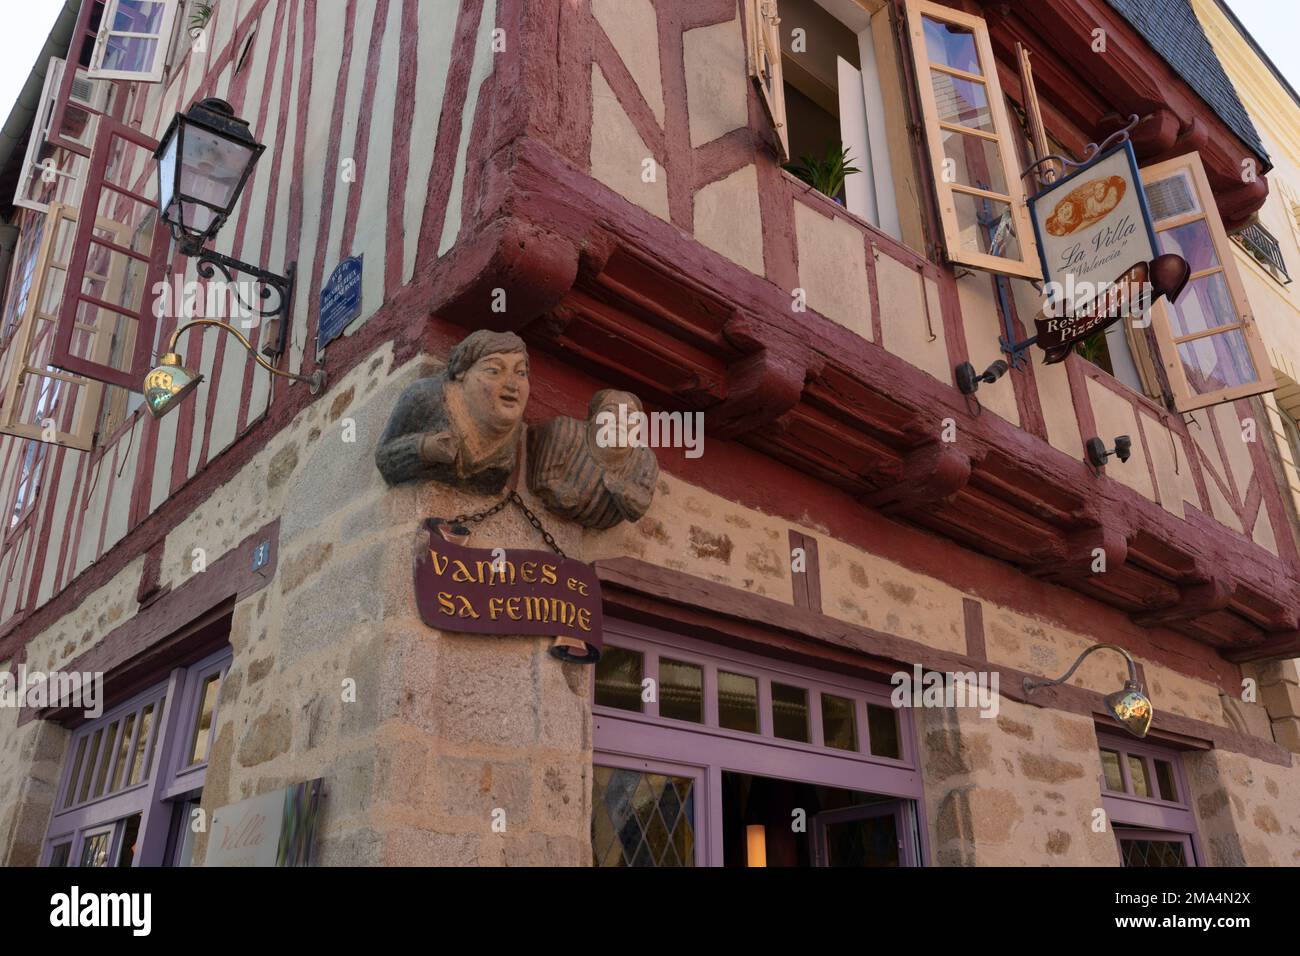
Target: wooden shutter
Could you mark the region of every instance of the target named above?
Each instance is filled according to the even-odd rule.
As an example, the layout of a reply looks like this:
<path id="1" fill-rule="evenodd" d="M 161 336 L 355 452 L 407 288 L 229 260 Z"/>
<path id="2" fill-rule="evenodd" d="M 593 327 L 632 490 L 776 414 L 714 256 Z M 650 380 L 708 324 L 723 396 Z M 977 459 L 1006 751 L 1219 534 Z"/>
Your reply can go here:
<path id="1" fill-rule="evenodd" d="M 98 382 L 54 369 L 48 364 L 76 230 L 77 209 L 54 203 L 48 213 L 34 277 L 24 313 L 6 358 L 3 396 L 0 400 L 0 433 L 85 450 L 93 448 L 95 423 L 101 404 L 104 386 Z M 123 276 L 96 276 L 113 295 Z M 100 231 L 122 237 L 119 224 L 101 220 Z"/>
<path id="2" fill-rule="evenodd" d="M 155 82 L 161 81 L 180 0 L 108 0 L 92 56 L 88 73 L 93 78 Z"/>
<path id="3" fill-rule="evenodd" d="M 1027 278 L 1041 278 L 1041 270 L 1019 169 L 1016 165 L 1017 152 L 985 20 L 924 0 L 906 0 L 910 44 L 933 180 L 947 255 L 951 261 L 998 273 Z"/>
<path id="4" fill-rule="evenodd" d="M 746 20 L 747 56 L 749 72 L 757 87 L 761 101 L 776 137 L 780 163 L 789 160 L 789 145 L 778 25 L 780 21 L 776 0 L 743 0 Z"/>
<path id="5" fill-rule="evenodd" d="M 1174 305 L 1161 300 L 1152 310 L 1152 326 L 1177 410 L 1187 411 L 1270 391 L 1275 387 L 1273 373 L 1234 262 L 1234 255 L 1227 237 L 1199 155 L 1194 152 L 1142 169 L 1142 178 L 1161 253 L 1178 253 L 1188 260 L 1192 277 Z"/>
<path id="6" fill-rule="evenodd" d="M 104 115 L 100 122 L 83 194 L 50 363 L 63 370 L 134 391 L 141 391 L 156 344 L 158 323 L 152 291 L 166 270 L 170 239 L 167 228 L 158 226 L 156 173 L 152 154 L 157 141 Z M 105 221 L 115 225 L 106 230 Z"/>

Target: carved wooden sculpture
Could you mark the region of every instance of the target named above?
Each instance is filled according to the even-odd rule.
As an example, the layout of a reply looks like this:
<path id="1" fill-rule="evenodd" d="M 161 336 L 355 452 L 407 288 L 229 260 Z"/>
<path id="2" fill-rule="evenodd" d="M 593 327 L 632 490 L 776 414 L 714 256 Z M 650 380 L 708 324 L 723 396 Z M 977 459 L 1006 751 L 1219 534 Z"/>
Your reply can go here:
<path id="1" fill-rule="evenodd" d="M 586 422 L 563 416 L 529 428 L 528 440 L 528 487 L 552 512 L 592 529 L 606 529 L 624 520 L 637 521 L 647 512 L 653 498 L 659 470 L 654 454 L 648 447 L 631 447 L 625 430 L 619 432 L 615 443 L 597 441 L 601 433 L 601 412 L 613 415 L 615 421 L 625 424 L 633 412 L 642 413 L 642 406 L 636 396 L 624 391 L 602 390 L 592 397 Z M 626 407 L 623 415 L 619 416 L 619 405 Z"/>
<path id="2" fill-rule="evenodd" d="M 529 396 L 528 358 L 525 343 L 516 334 L 477 330 L 452 348 L 445 371 L 413 383 L 401 395 L 376 449 L 376 464 L 389 485 L 427 478 L 483 494 L 500 494 L 516 467 L 524 412 Z"/>

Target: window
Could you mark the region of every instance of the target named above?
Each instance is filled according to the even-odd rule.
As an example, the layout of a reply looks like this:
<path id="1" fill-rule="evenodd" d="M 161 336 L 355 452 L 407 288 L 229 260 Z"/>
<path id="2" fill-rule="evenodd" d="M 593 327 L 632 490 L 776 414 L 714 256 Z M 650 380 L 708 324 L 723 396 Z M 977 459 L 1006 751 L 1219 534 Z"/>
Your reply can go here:
<path id="1" fill-rule="evenodd" d="M 22 309 L 12 336 L 0 408 L 0 433 L 86 450 L 93 447 L 95 425 L 103 394 L 102 384 L 58 370 L 48 364 L 52 355 L 54 333 L 76 229 L 77 210 L 55 202 L 34 232 L 42 237 L 34 268 L 24 281 Z M 110 298 L 117 296 L 124 277 L 120 269 L 115 274 L 95 273 L 91 277 L 102 284 Z M 100 233 L 123 241 L 121 226 L 107 220 L 100 222 Z"/>
<path id="2" fill-rule="evenodd" d="M 1283 284 L 1289 284 L 1291 280 L 1284 261 L 1278 240 L 1261 224 L 1255 222 L 1246 226 L 1233 236 L 1256 261 L 1277 280 Z"/>
<path id="3" fill-rule="evenodd" d="M 901 231 L 889 159 L 884 96 L 876 63 L 878 42 L 891 43 L 888 10 L 880 3 L 874 17 L 866 5 L 825 3 L 820 0 L 780 0 L 778 21 L 779 107 L 785 118 L 790 171 L 847 208 L 851 212 L 899 239 Z M 827 169 L 837 165 L 856 171 L 828 178 L 815 172 L 818 166 Z"/>
<path id="4" fill-rule="evenodd" d="M 28 441 L 23 449 L 19 465 L 19 471 L 13 503 L 10 510 L 10 518 L 6 531 L 13 532 L 34 509 L 39 498 L 42 474 L 45 461 L 45 445 L 35 441 Z"/>
<path id="5" fill-rule="evenodd" d="M 152 354 L 157 350 L 158 319 L 150 293 L 166 271 L 170 237 L 166 229 L 157 227 L 156 178 L 147 174 L 156 142 L 138 131 L 101 116 L 68 266 L 50 363 L 60 369 L 133 392 L 141 392 Z"/>
<path id="6" fill-rule="evenodd" d="M 57 136 L 53 135 L 66 66 L 63 59 L 51 58 L 47 66 L 45 80 L 14 199 L 16 205 L 44 213 L 52 201 L 73 205 L 79 201 L 81 183 L 86 173 L 86 158 L 68 147 L 68 142 L 88 151 L 93 140 L 97 115 L 105 110 L 109 94 L 109 84 L 90 80 L 79 67 L 70 79 L 67 93 L 68 104 L 62 112 Z"/>
<path id="7" fill-rule="evenodd" d="M 108 0 L 104 8 L 103 25 L 91 56 L 89 74 L 93 78 L 158 82 L 163 78 L 165 60 L 181 0 Z"/>
<path id="8" fill-rule="evenodd" d="M 919 799 L 921 792 L 909 715 L 890 706 L 890 690 L 859 680 L 720 648 L 624 622 L 606 621 L 607 642 L 596 672 L 593 713 L 595 725 L 592 812 L 593 865 L 600 866 L 915 865 L 920 860 Z M 794 807 L 807 813 L 807 832 L 792 833 L 789 824 Z"/>
<path id="9" fill-rule="evenodd" d="M 231 663 L 231 651 L 227 648 L 193 665 L 173 671 L 169 678 L 76 730 L 69 741 L 68 754 L 46 840 L 45 866 L 66 866 L 73 860 L 80 867 L 187 865 L 191 834 L 189 818 L 204 784 L 208 739 L 215 720 L 220 685 Z"/>
<path id="10" fill-rule="evenodd" d="M 1181 254 L 1189 263 L 1192 277 L 1174 305 L 1161 300 L 1152 310 L 1152 327 L 1176 410 L 1188 411 L 1273 390 L 1273 372 L 1251 313 L 1199 154 L 1190 153 L 1143 169 L 1142 178 L 1160 252 Z M 1149 360 L 1139 363 L 1149 393 L 1161 393 Z"/>
<path id="11" fill-rule="evenodd" d="M 1024 278 L 1042 278 L 1019 169 L 1015 165 L 1016 149 L 985 21 L 926 0 L 907 0 L 908 27 L 933 180 L 948 259 L 965 265 Z"/>
<path id="12" fill-rule="evenodd" d="M 1178 751 L 1150 744 L 1098 733 L 1102 771 L 1100 783 L 1104 810 L 1115 834 L 1122 862 L 1126 866 L 1196 866 L 1198 853 L 1195 825 L 1185 778 Z"/>

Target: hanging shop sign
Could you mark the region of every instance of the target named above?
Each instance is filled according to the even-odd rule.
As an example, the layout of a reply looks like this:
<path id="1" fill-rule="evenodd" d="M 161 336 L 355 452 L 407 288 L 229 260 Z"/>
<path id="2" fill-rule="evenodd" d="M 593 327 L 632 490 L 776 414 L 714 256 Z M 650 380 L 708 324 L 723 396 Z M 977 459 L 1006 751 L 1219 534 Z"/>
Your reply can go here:
<path id="1" fill-rule="evenodd" d="M 1162 296 L 1174 301 L 1188 281 L 1190 269 L 1185 259 L 1177 254 L 1163 254 L 1148 262 L 1139 262 L 1113 281 L 1102 285 L 1101 291 L 1073 311 L 1052 315 L 1040 314 L 1035 319 L 1037 345 L 1045 351 L 1044 364 L 1052 364 L 1064 360 L 1074 345 L 1126 317 L 1146 323 L 1148 310 Z"/>
<path id="2" fill-rule="evenodd" d="M 1132 145 L 1124 140 L 1089 164 L 1056 181 L 1030 199 L 1030 210 L 1039 249 L 1049 312 L 1060 314 L 1074 312 L 1079 306 L 1098 297 L 1100 289 L 1138 264 L 1153 260 L 1159 252 Z"/>
<path id="3" fill-rule="evenodd" d="M 330 341 L 341 336 L 348 325 L 360 315 L 361 307 L 363 271 L 363 256 L 359 255 L 342 260 L 331 274 L 320 293 L 319 315 L 317 345 L 318 355 Z"/>
<path id="4" fill-rule="evenodd" d="M 465 633 L 551 636 L 579 641 L 598 651 L 601 646 L 602 622 L 600 585 L 594 569 L 588 564 L 541 550 L 471 548 L 447 539 L 433 527 L 428 527 L 428 542 L 417 549 L 414 565 L 416 601 L 421 619 L 431 627 Z"/>
<path id="5" fill-rule="evenodd" d="M 228 867 L 293 867 L 310 865 L 321 808 L 324 781 L 315 778 L 214 810 L 204 865 Z"/>

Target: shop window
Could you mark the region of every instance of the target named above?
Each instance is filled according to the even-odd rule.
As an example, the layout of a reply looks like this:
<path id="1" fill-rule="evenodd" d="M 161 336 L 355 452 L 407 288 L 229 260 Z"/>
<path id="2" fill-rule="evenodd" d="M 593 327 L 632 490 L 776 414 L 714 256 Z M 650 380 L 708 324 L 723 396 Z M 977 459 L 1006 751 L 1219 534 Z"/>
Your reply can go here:
<path id="1" fill-rule="evenodd" d="M 1188 792 L 1178 751 L 1144 742 L 1139 743 L 1099 733 L 1103 806 L 1115 834 L 1121 858 L 1125 866 L 1197 866 L 1196 830 Z"/>
<path id="2" fill-rule="evenodd" d="M 920 862 L 919 798 L 921 794 L 908 715 L 891 708 L 889 688 L 709 645 L 623 622 L 607 621 L 603 662 L 613 659 L 603 677 L 598 671 L 593 699 L 595 748 L 592 800 L 593 865 L 599 866 L 904 866 Z M 791 812 L 803 810 L 808 826 L 798 833 L 790 829 Z M 658 691 L 632 702 L 631 690 L 644 682 Z"/>
<path id="3" fill-rule="evenodd" d="M 1276 387 L 1267 354 L 1255 323 L 1198 153 L 1191 153 L 1142 169 L 1142 178 L 1160 252 L 1181 254 L 1189 263 L 1191 278 L 1175 304 L 1162 301 L 1153 306 L 1151 327 L 1175 406 L 1178 411 L 1188 411 L 1269 391 Z M 1132 335 L 1130 341 L 1147 394 L 1159 395 L 1161 391 L 1145 336 Z"/>
<path id="4" fill-rule="evenodd" d="M 101 406 L 103 385 L 83 377 L 60 371 L 49 364 L 52 357 L 54 334 L 76 231 L 77 209 L 55 203 L 33 232 L 42 238 L 33 268 L 23 281 L 18 323 L 11 337 L 0 406 L 0 433 L 88 451 L 93 446 L 96 421 Z M 116 297 L 125 278 L 120 269 L 114 273 L 90 273 L 92 279 L 100 283 L 109 298 Z M 124 240 L 118 224 L 103 219 L 100 224 L 100 233 Z M 106 347 L 109 340 L 103 339 L 100 347 Z"/>
<path id="5" fill-rule="evenodd" d="M 918 88 L 930 164 L 947 254 L 952 261 L 998 273 L 1027 278 L 1042 277 L 1016 157 L 1016 142 L 1008 117 L 985 20 L 924 0 L 906 0 L 912 60 Z"/>
<path id="6" fill-rule="evenodd" d="M 90 58 L 89 75 L 94 78 L 156 82 L 161 80 L 176 17 L 181 4 L 180 0 L 107 0 L 103 15 L 103 26 Z"/>
<path id="7" fill-rule="evenodd" d="M 749 65 L 776 135 L 782 161 L 789 161 L 787 169 L 852 212 L 898 239 L 901 232 L 886 138 L 886 100 L 876 65 L 877 43 L 891 43 L 888 12 L 884 4 L 836 4 L 810 0 L 746 0 Z"/>
<path id="8" fill-rule="evenodd" d="M 177 864 L 188 863 L 188 857 L 177 849 L 190 844 L 188 814 L 196 805 L 204 783 L 208 742 L 216 715 L 220 684 L 230 666 L 231 652 L 227 648 L 189 667 L 177 669 L 164 681 L 75 730 L 72 736 L 46 841 L 44 860 L 47 866 L 77 865 L 94 867 Z"/>
<path id="9" fill-rule="evenodd" d="M 151 291 L 166 272 L 170 237 L 166 229 L 159 227 L 156 206 L 156 178 L 147 175 L 156 141 L 107 117 L 101 117 L 89 174 L 79 212 L 49 364 L 59 369 L 138 393 L 157 347 L 158 322 Z"/>

